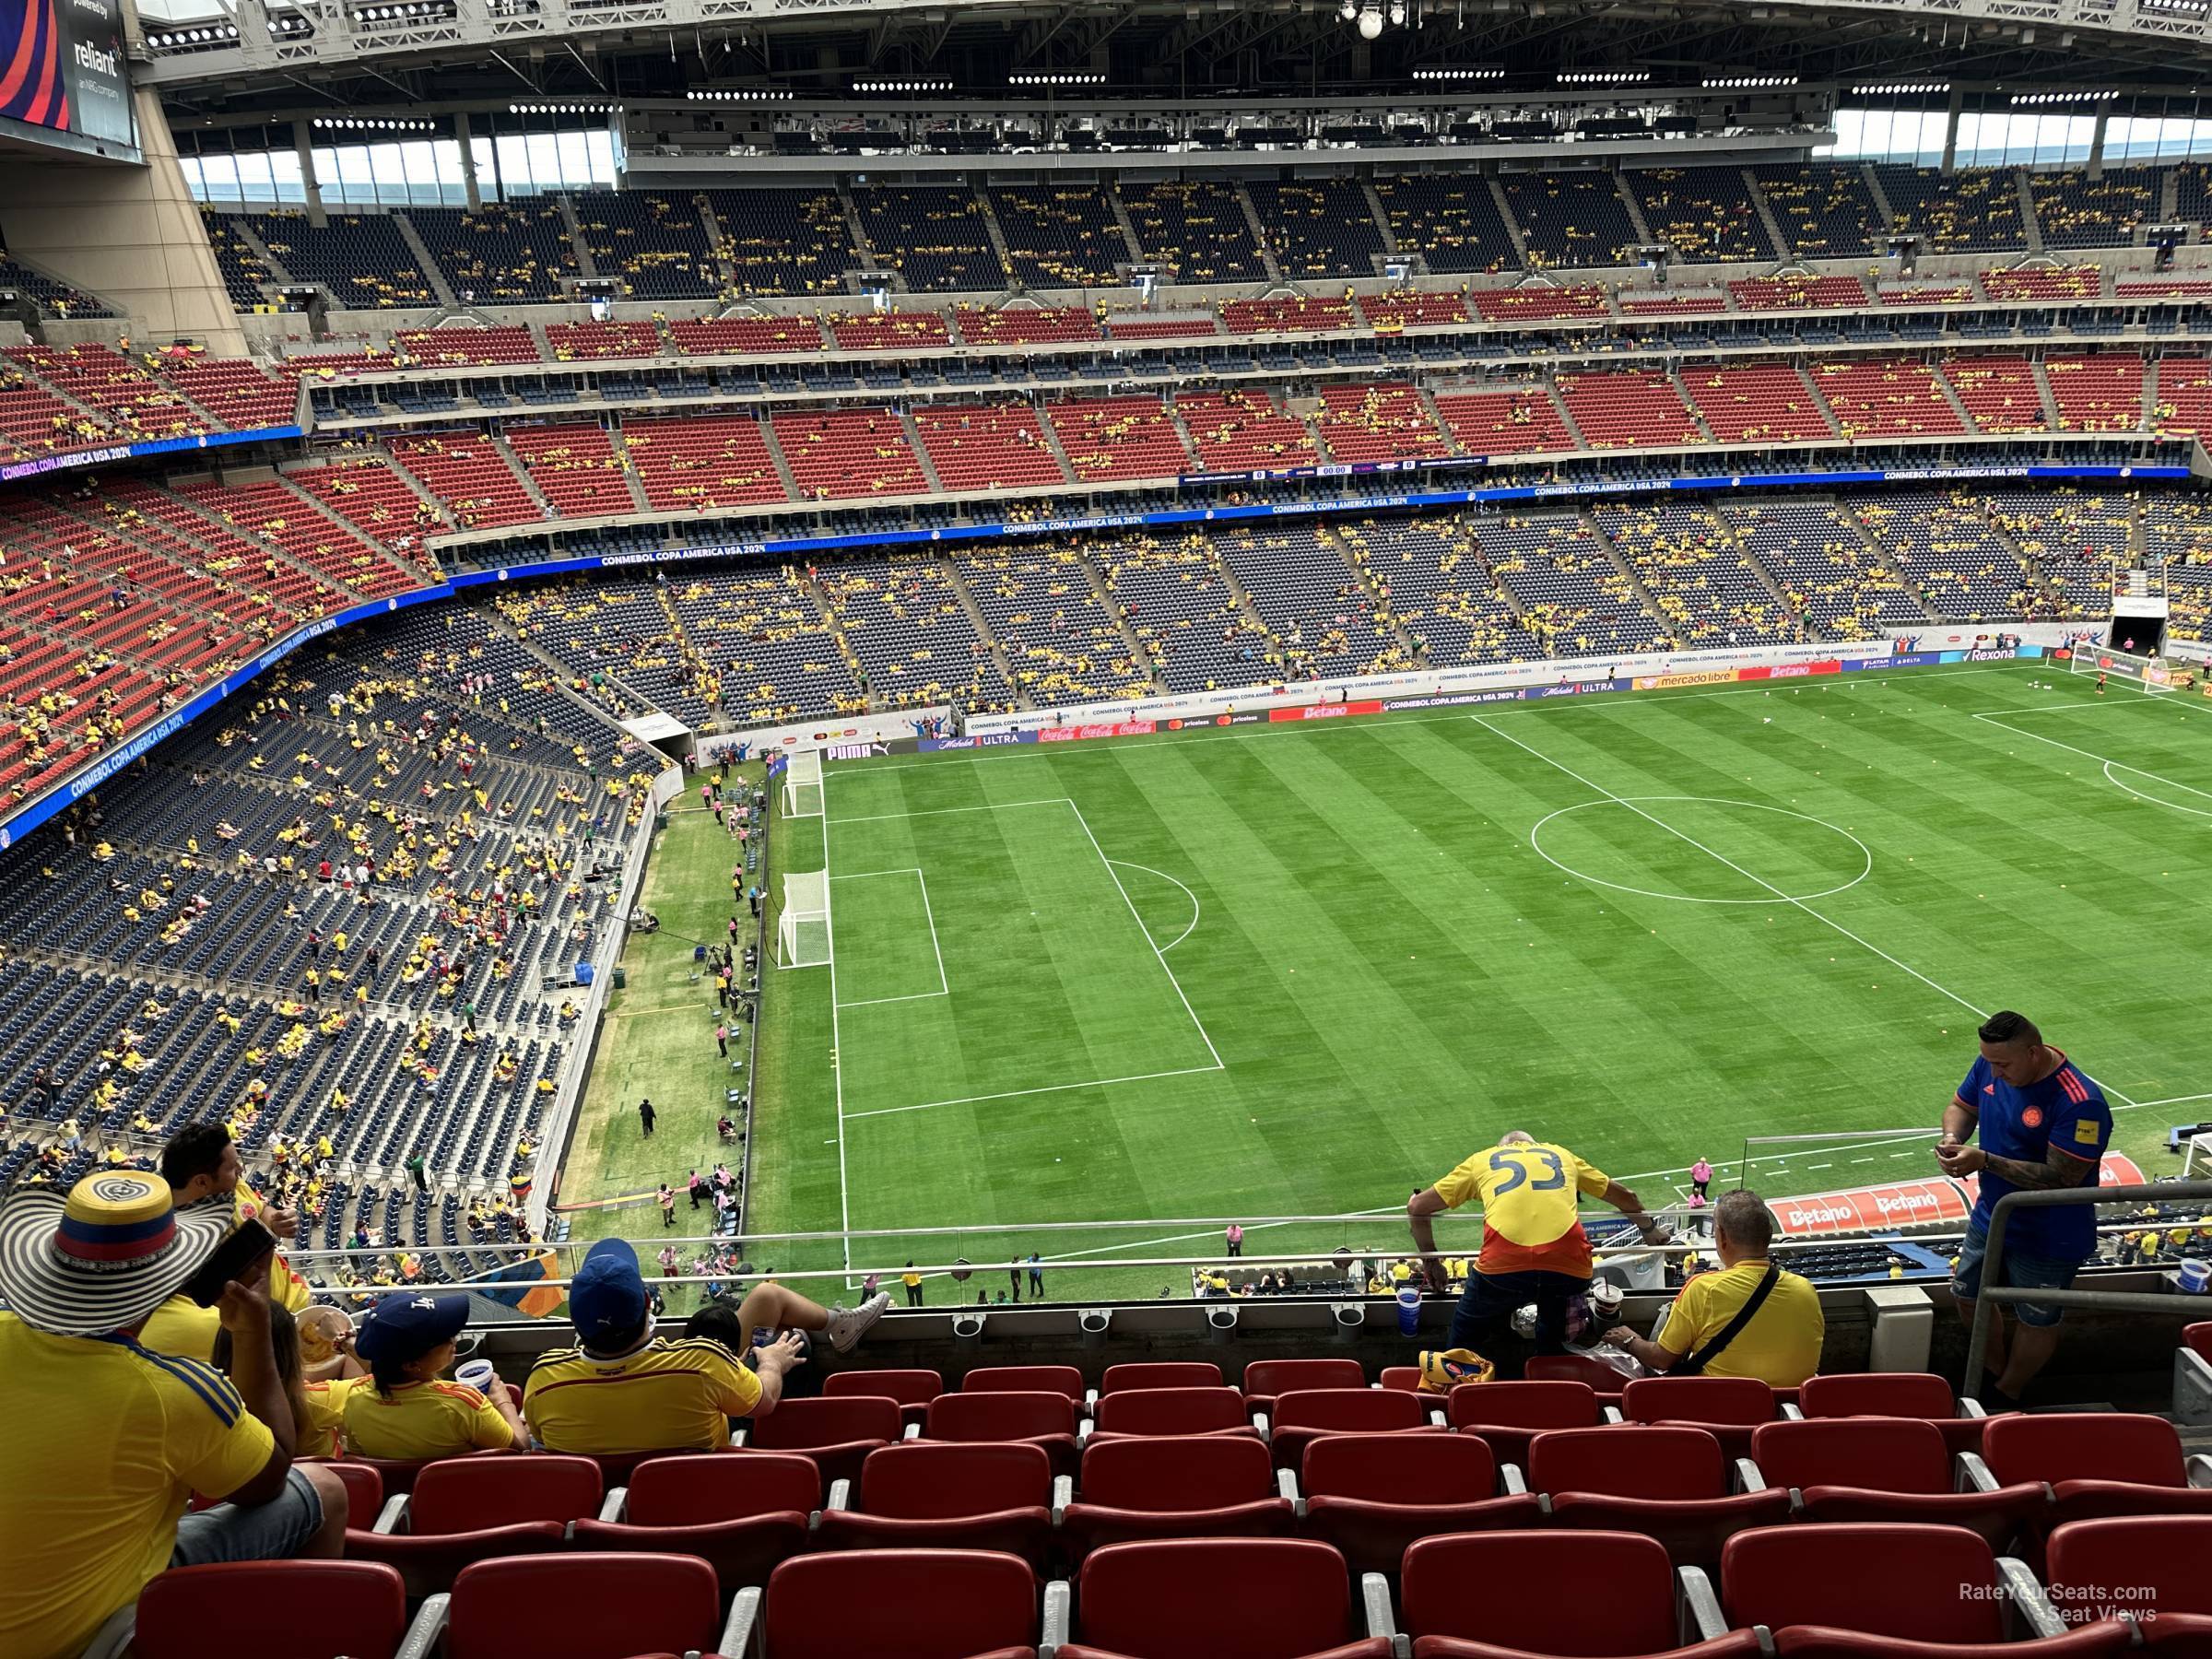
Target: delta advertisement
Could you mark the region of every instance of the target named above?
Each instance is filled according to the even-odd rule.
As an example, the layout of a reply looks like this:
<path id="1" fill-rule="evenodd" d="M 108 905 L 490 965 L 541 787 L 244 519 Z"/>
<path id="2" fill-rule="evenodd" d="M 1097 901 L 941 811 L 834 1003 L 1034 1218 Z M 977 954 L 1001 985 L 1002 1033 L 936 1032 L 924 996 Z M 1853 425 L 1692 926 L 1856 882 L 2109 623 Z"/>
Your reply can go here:
<path id="1" fill-rule="evenodd" d="M 120 0 L 0 0 L 0 117 L 53 134 L 90 142 L 68 147 L 109 147 L 135 151 L 136 144 L 125 65 Z"/>

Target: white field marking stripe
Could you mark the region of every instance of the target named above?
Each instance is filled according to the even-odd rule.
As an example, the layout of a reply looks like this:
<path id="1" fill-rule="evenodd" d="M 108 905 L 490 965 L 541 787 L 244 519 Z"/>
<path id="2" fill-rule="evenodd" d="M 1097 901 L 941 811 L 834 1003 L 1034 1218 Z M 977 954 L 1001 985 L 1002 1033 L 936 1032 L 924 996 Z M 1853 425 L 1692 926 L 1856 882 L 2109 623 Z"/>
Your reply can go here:
<path id="1" fill-rule="evenodd" d="M 948 989 L 932 993 L 911 994 L 902 995 L 854 1000 L 840 1004 L 841 1008 L 851 1008 L 937 998 L 948 996 Z"/>
<path id="2" fill-rule="evenodd" d="M 1405 725 L 1458 721 L 1468 717 L 1457 712 L 1425 715 L 1393 715 L 1313 723 L 1265 724 L 1238 731 L 1168 738 L 1112 739 L 1104 746 L 1116 750 L 1150 747 L 1185 747 L 1201 742 L 1244 741 L 1265 735 L 1316 735 L 1334 731 L 1373 729 L 1376 724 Z M 829 763 L 840 768 L 865 768 L 869 774 L 960 762 L 978 763 L 985 753 L 999 759 L 1054 758 L 1072 746 L 994 747 L 986 751 L 961 751 L 898 761 L 858 759 Z M 1711 697 L 1753 695 L 1768 688 L 1765 684 L 1752 688 L 1707 692 L 1622 693 L 1592 694 L 1595 701 L 1577 698 L 1498 707 L 1517 707 L 1524 712 L 1571 708 L 1639 706 Z M 1916 679 L 2017 672 L 2009 667 L 1976 666 L 1961 668 L 1916 668 L 1889 670 Z M 1863 688 L 1881 669 L 1803 683 L 1852 689 Z"/>
<path id="3" fill-rule="evenodd" d="M 1479 716 L 1469 716 L 1476 723 L 1562 772 L 1597 794 L 1609 798 L 1773 894 L 1778 900 L 1789 904 L 1924 983 L 1952 1002 L 1985 1019 L 1988 1013 L 1857 935 L 1797 900 L 1642 808 L 1595 783 Z"/>
<path id="4" fill-rule="evenodd" d="M 2012 727 L 1992 714 L 1981 713 L 1974 716 L 1976 720 L 1985 722 L 2018 735 L 2030 738 L 2120 770 L 2152 779 L 2206 799 L 2212 799 L 2212 793 L 2183 783 L 2148 770 L 2136 767 L 2105 755 L 2082 748 L 2040 734 Z"/>
<path id="5" fill-rule="evenodd" d="M 1175 947 L 1194 931 L 1200 918 L 1201 907 L 1196 896 L 1185 884 L 1174 877 L 1156 869 L 1128 861 L 1108 861 L 1127 867 L 1144 871 L 1180 888 L 1192 901 L 1193 915 L 1190 923 L 1175 939 L 1166 946 L 1158 947 L 1163 953 Z"/>
<path id="6" fill-rule="evenodd" d="M 824 884 L 824 925 L 832 1024 L 832 1044 L 830 1057 L 837 1121 L 837 1144 L 841 1196 L 841 1228 L 845 1235 L 841 1254 L 848 1277 L 852 1265 L 851 1215 L 845 1126 L 846 1116 L 842 1097 L 841 1035 L 839 1020 L 840 997 L 838 994 L 831 891 L 835 882 L 830 865 L 830 819 L 827 813 L 828 772 L 821 781 L 821 830 Z"/>
<path id="7" fill-rule="evenodd" d="M 1194 1067 L 1049 1086 L 974 1096 L 954 1098 L 905 1106 L 854 1112 L 843 1115 L 849 1121 L 935 1109 L 939 1107 L 982 1102 L 1082 1088 L 1177 1077 L 1207 1074 L 1226 1069 L 1217 1059 L 1216 1064 L 1206 1067 Z"/>
<path id="8" fill-rule="evenodd" d="M 825 818 L 825 824 L 845 824 L 891 820 L 924 816 L 941 816 L 1072 803 L 1067 797 L 1050 797 L 1036 799 L 964 806 L 915 810 L 904 812 Z"/>
<path id="9" fill-rule="evenodd" d="M 1130 912 L 1170 981 L 1194 1026 L 1197 1030 L 1214 1062 L 1213 1069 L 1223 1069 L 1223 1064 L 1215 1046 L 1160 949 L 1145 928 L 1141 916 L 1115 872 L 1112 861 L 1106 856 L 1080 809 L 1071 799 L 1068 804 L 1128 908 Z"/>
<path id="10" fill-rule="evenodd" d="M 837 880 L 850 880 L 893 875 L 913 874 L 918 876 L 922 873 L 918 867 L 908 866 L 885 869 L 841 873 L 831 878 Z"/>
<path id="11" fill-rule="evenodd" d="M 2165 800 L 2129 785 L 2115 775 L 2115 768 L 2124 771 L 2137 771 L 2138 775 L 2154 775 L 2141 773 L 2139 770 L 2108 759 L 2101 768 L 2102 776 L 2116 788 L 2139 800 L 2205 818 L 2212 818 L 2212 812 Z M 2184 789 L 2189 786 L 2176 784 L 2171 780 L 2160 778 L 2161 782 Z"/>

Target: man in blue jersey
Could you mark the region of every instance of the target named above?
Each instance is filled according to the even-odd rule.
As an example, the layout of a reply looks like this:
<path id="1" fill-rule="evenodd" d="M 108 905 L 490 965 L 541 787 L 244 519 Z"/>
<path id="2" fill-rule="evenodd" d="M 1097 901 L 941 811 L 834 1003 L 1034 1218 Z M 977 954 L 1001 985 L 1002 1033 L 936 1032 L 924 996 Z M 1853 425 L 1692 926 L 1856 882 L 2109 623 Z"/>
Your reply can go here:
<path id="1" fill-rule="evenodd" d="M 1971 1324 L 1981 1282 L 1989 1218 L 1995 1203 L 2009 1192 L 2096 1185 L 2112 1123 L 2101 1090 L 2059 1051 L 2044 1045 L 2035 1024 L 2017 1012 L 2000 1011 L 1979 1028 L 1980 1055 L 1945 1112 L 1936 1161 L 1954 1179 L 1979 1174 L 1979 1192 L 1954 1273 L 1953 1294 L 1961 1315 Z M 2001 1275 L 2007 1286 L 2065 1290 L 2095 1250 L 2097 1210 L 2091 1205 L 2016 1210 L 2007 1219 Z M 1990 1409 L 2017 1409 L 2023 1391 L 2056 1350 L 2062 1310 L 2054 1305 L 2013 1303 L 2018 1327 L 2008 1339 L 2002 1316 L 1994 1321 L 1987 1352 L 1990 1378 L 1966 1380 Z M 1978 1134 L 1979 1147 L 1964 1144 Z"/>

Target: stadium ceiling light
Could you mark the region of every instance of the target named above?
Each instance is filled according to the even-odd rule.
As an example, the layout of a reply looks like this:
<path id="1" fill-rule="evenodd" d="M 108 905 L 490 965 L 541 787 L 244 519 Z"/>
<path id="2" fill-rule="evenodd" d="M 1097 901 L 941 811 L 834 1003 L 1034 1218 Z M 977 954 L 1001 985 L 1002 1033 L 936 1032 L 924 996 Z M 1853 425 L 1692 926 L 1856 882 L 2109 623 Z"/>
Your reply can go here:
<path id="1" fill-rule="evenodd" d="M 1920 83 L 1879 83 L 1853 86 L 1852 91 L 1855 96 L 1946 94 L 1952 89 L 1949 82 L 1924 82 Z"/>
<path id="2" fill-rule="evenodd" d="M 1559 73 L 1557 77 L 1558 85 L 1624 85 L 1648 83 L 1652 77 L 1650 71 L 1574 71 Z"/>
<path id="3" fill-rule="evenodd" d="M 1503 67 L 1447 67 L 1417 69 L 1412 76 L 1415 80 L 1484 80 L 1503 78 L 1507 73 Z"/>
<path id="4" fill-rule="evenodd" d="M 2008 101 L 2014 105 L 2045 105 L 2108 100 L 2117 96 L 2116 90 L 2108 88 L 2012 94 Z"/>
<path id="5" fill-rule="evenodd" d="M 1382 12 L 1371 4 L 1359 12 L 1356 29 L 1362 39 L 1371 41 L 1379 38 L 1383 29 L 1383 18 Z"/>
<path id="6" fill-rule="evenodd" d="M 1105 74 L 1095 72 L 1021 72 L 1008 75 L 1007 85 L 1021 87 L 1102 86 L 1106 80 Z"/>
<path id="7" fill-rule="evenodd" d="M 1756 89 L 1787 88 L 1799 84 L 1799 76 L 1756 76 L 1720 77 L 1706 77 L 1701 84 L 1704 89 Z"/>

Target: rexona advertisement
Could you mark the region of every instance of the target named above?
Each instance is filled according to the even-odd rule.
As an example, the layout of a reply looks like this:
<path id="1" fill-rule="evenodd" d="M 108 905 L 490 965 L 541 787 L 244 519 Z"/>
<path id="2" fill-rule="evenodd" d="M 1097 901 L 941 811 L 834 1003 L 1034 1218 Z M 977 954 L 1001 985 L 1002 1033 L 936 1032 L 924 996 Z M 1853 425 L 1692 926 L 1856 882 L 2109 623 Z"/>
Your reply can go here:
<path id="1" fill-rule="evenodd" d="M 0 116 L 57 134 L 134 148 L 135 137 L 124 64 L 120 0 L 0 0 Z"/>

